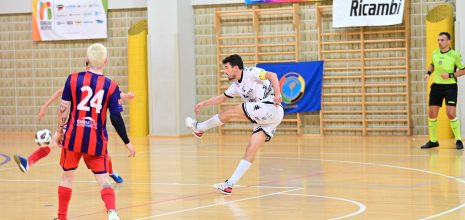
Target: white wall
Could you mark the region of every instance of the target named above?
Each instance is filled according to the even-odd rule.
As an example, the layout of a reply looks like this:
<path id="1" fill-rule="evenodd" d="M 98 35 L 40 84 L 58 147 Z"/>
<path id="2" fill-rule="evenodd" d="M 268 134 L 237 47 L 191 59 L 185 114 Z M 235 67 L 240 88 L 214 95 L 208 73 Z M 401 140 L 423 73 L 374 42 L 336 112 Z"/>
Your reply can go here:
<path id="1" fill-rule="evenodd" d="M 461 0 L 456 0 L 456 12 L 455 35 L 455 49 L 462 54 L 462 62 L 464 62 L 465 50 L 465 17 L 461 14 L 465 9 L 465 1 Z M 465 137 L 465 76 L 461 76 L 463 77 L 458 78 L 458 107 L 457 105 L 458 110 L 457 114 L 461 122 L 461 129 L 462 137 Z"/>
<path id="2" fill-rule="evenodd" d="M 163 130 L 168 131 L 176 131 L 178 127 L 177 124 L 177 119 L 175 114 L 163 114 L 164 111 L 168 113 L 176 112 L 176 103 L 177 95 L 175 92 L 177 83 L 173 76 L 178 73 L 176 69 L 177 63 L 175 58 L 177 55 L 177 51 L 172 49 L 176 47 L 177 39 L 176 33 L 177 29 L 177 5 L 175 0 L 170 0 L 163 7 L 159 7 L 165 0 L 149 0 L 147 10 L 148 18 L 148 51 L 149 55 L 148 59 L 149 73 L 149 128 L 151 135 L 163 133 Z M 163 127 L 157 124 L 163 123 L 164 120 L 173 122 Z"/>
<path id="3" fill-rule="evenodd" d="M 149 0 L 109 0 L 108 3 L 109 10 L 110 9 L 120 9 L 139 8 L 147 8 L 147 1 Z"/>
<path id="4" fill-rule="evenodd" d="M 178 51 L 179 57 L 178 66 L 179 76 L 178 80 L 179 84 L 179 92 L 181 96 L 178 107 L 179 111 L 180 123 L 180 127 L 179 134 L 190 134 L 191 132 L 185 126 L 185 118 L 189 116 L 195 116 L 193 109 L 197 101 L 196 85 L 195 40 L 195 16 L 193 7 L 189 4 L 190 0 L 180 0 L 178 4 L 178 9 L 180 14 L 180 18 L 178 21 L 179 34 L 178 43 Z"/>
<path id="5" fill-rule="evenodd" d="M 195 78 L 194 17 L 194 12 L 189 0 L 149 0 L 147 10 L 148 14 L 149 42 L 148 48 L 149 58 L 148 62 L 149 70 L 149 100 L 150 134 L 160 136 L 173 136 L 190 133 L 185 127 L 184 120 L 186 116 L 194 116 L 193 112 L 193 108 L 196 102 Z"/>
<path id="6" fill-rule="evenodd" d="M 2 0 L 1 2 L 2 6 L 0 8 L 0 14 L 4 14 L 25 13 L 31 13 L 32 7 L 32 0 Z M 147 0 L 109 0 L 108 3 L 109 9 L 115 9 L 136 8 L 146 8 L 147 6 Z"/>

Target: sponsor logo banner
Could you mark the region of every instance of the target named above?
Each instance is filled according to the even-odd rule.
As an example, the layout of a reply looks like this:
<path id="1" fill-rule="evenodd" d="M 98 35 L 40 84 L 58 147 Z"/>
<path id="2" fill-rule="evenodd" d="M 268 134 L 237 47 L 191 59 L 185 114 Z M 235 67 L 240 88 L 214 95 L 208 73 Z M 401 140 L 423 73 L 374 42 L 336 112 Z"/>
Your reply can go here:
<path id="1" fill-rule="evenodd" d="M 96 39 L 107 38 L 107 0 L 82 0 L 78 1 L 72 0 L 33 0 L 32 9 L 32 25 L 33 41 L 40 41 L 63 40 Z"/>
<path id="2" fill-rule="evenodd" d="M 333 0 L 333 28 L 344 27 L 367 26 L 380 26 L 402 24 L 403 19 L 405 0 Z"/>

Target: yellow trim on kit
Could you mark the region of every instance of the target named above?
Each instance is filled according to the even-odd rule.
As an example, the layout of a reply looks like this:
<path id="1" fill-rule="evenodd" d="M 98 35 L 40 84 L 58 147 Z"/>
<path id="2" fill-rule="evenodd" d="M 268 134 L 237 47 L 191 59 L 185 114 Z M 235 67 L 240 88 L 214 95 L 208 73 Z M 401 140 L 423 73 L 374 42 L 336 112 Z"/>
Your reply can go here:
<path id="1" fill-rule="evenodd" d="M 262 80 L 266 80 L 266 75 L 267 71 L 261 71 L 259 75 L 259 78 Z"/>

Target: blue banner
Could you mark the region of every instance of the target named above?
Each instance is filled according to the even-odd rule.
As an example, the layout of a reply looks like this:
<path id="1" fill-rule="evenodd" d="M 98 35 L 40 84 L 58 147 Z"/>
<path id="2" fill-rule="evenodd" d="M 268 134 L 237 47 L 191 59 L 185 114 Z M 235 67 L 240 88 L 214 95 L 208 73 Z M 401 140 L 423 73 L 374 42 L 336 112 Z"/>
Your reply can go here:
<path id="1" fill-rule="evenodd" d="M 264 69 L 267 71 L 276 73 L 280 82 L 280 86 L 282 91 L 283 107 L 286 114 L 301 112 L 313 112 L 321 110 L 322 83 L 323 79 L 323 71 L 324 61 L 313 61 L 311 62 L 285 63 L 262 64 L 258 64 L 257 67 Z"/>

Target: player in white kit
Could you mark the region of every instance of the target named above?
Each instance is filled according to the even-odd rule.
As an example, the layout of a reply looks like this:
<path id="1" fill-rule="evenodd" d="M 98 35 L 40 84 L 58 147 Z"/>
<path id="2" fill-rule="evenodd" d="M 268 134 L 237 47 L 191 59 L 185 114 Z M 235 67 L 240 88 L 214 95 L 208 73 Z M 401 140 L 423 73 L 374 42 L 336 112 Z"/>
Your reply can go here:
<path id="1" fill-rule="evenodd" d="M 274 134 L 278 125 L 281 123 L 284 113 L 281 103 L 282 101 L 279 81 L 276 74 L 262 69 L 253 67 L 249 68 L 244 68 L 242 58 L 236 54 L 225 58 L 222 63 L 224 64 L 224 71 L 229 80 L 235 80 L 233 84 L 221 95 L 212 98 L 203 102 L 198 103 L 194 108 L 197 115 L 204 106 L 217 105 L 224 102 L 229 98 L 236 96 L 240 96 L 244 100 L 242 104 L 234 106 L 218 114 L 203 122 L 198 122 L 190 117 L 186 118 L 186 126 L 191 129 L 196 137 L 200 138 L 206 130 L 215 127 L 220 126 L 236 117 L 246 117 L 254 124 L 252 135 L 249 141 L 244 157 L 239 163 L 236 169 L 230 178 L 223 183 L 215 184 L 215 188 L 225 194 L 231 194 L 233 185 L 244 175 L 251 165 L 259 148 L 266 142 L 270 140 Z"/>

